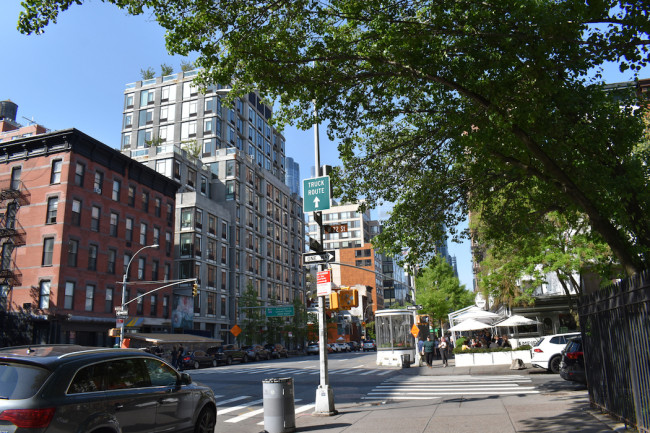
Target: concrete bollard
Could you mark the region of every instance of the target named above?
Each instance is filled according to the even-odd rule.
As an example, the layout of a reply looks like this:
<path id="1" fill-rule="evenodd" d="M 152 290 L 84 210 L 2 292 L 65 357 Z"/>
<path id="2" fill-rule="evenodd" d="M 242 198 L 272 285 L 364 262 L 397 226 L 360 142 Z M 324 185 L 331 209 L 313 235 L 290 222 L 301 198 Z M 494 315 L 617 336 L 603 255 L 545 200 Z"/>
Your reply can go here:
<path id="1" fill-rule="evenodd" d="M 272 378 L 263 380 L 264 431 L 267 433 L 287 433 L 295 431 L 295 414 L 294 391 L 293 378 Z"/>

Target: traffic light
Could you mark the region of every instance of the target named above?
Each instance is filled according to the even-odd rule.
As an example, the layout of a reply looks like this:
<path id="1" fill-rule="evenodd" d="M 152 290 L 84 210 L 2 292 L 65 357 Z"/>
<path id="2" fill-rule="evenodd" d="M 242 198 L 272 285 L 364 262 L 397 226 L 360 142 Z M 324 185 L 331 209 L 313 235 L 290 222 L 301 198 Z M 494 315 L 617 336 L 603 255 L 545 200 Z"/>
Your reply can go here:
<path id="1" fill-rule="evenodd" d="M 345 290 L 341 290 L 339 293 L 340 309 L 350 309 L 359 306 L 358 299 L 358 290 L 354 289 L 347 289 Z"/>
<path id="2" fill-rule="evenodd" d="M 195 297 L 198 295 L 198 284 L 195 282 L 193 285 L 192 292 L 192 296 Z"/>
<path id="3" fill-rule="evenodd" d="M 330 309 L 333 310 L 337 310 L 341 308 L 340 298 L 339 296 L 339 292 L 333 291 L 330 295 Z"/>

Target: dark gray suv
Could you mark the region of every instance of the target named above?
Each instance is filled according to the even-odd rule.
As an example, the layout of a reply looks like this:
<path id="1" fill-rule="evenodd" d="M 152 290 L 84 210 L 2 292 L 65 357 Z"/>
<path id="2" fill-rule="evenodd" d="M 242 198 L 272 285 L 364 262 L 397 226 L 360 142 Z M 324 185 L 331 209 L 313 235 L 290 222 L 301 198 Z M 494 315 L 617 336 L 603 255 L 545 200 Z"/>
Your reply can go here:
<path id="1" fill-rule="evenodd" d="M 209 388 L 193 382 L 188 374 L 179 372 L 156 356 L 135 349 L 107 349 L 69 345 L 36 345 L 0 349 L 0 432 L 47 433 L 70 432 L 101 433 L 132 433 L 162 431 L 177 432 L 213 433 L 216 422 L 216 406 L 213 391 Z"/>

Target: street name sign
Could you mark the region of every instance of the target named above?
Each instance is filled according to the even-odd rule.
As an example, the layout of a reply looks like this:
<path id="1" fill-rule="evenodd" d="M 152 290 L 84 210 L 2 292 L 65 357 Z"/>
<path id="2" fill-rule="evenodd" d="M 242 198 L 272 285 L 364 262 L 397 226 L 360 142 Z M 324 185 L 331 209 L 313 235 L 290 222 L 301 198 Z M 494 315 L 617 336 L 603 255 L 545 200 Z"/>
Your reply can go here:
<path id="1" fill-rule="evenodd" d="M 423 306 L 421 305 L 409 305 L 405 307 L 407 308 L 405 309 L 410 310 L 422 310 L 423 308 Z"/>
<path id="2" fill-rule="evenodd" d="M 348 232 L 348 225 L 349 224 L 345 223 L 343 224 L 325 225 L 324 224 L 323 229 L 325 233 L 341 233 Z"/>
<path id="3" fill-rule="evenodd" d="M 272 317 L 279 317 L 294 316 L 295 312 L 294 305 L 285 305 L 281 306 L 277 306 L 265 307 L 266 315 L 267 318 Z"/>
<path id="4" fill-rule="evenodd" d="M 331 270 L 321 271 L 317 272 L 317 296 L 326 296 L 330 295 L 332 290 L 331 275 Z"/>
<path id="5" fill-rule="evenodd" d="M 324 177 L 312 178 L 303 180 L 303 190 L 304 194 L 303 207 L 304 212 L 317 212 L 330 209 L 330 180 L 329 176 L 322 176 Z"/>
<path id="6" fill-rule="evenodd" d="M 303 264 L 319 264 L 326 263 L 332 261 L 335 257 L 334 250 L 328 250 L 321 253 L 303 253 Z"/>

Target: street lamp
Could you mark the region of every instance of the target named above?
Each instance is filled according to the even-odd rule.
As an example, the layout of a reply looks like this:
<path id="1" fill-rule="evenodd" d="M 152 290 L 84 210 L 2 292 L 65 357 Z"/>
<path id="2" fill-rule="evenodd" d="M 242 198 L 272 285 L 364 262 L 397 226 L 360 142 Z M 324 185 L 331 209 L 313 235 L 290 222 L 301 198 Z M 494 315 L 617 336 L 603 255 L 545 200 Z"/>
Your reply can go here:
<path id="1" fill-rule="evenodd" d="M 157 248 L 160 246 L 157 244 L 149 245 L 141 248 L 132 256 L 127 265 L 124 272 L 122 283 L 122 291 L 121 310 L 123 313 L 126 300 L 126 293 L 127 277 L 129 270 L 131 264 L 135 258 L 139 253 L 145 249 L 150 248 Z M 120 348 L 122 347 L 124 338 L 124 319 L 123 317 L 120 327 Z"/>

